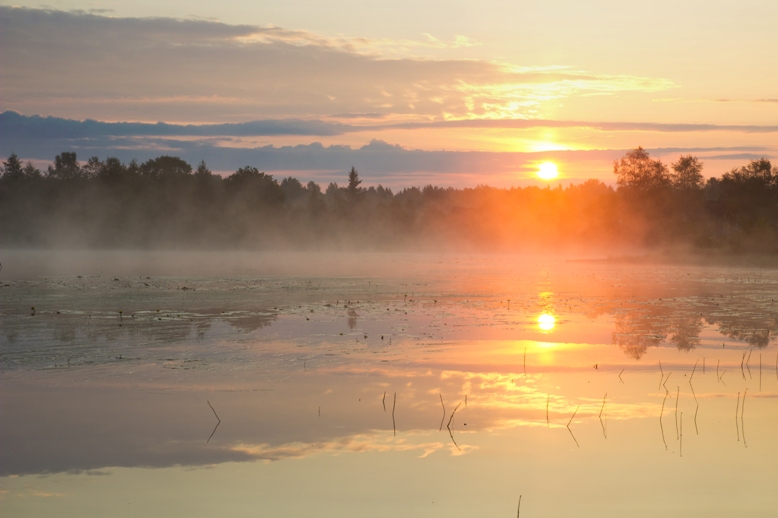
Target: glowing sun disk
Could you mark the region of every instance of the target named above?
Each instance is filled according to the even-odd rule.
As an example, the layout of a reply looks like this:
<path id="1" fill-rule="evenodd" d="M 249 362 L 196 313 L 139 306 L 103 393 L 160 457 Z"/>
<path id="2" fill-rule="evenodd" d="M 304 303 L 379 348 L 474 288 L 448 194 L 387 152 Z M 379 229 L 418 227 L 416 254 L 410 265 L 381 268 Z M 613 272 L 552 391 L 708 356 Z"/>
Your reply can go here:
<path id="1" fill-rule="evenodd" d="M 545 162 L 540 164 L 537 172 L 538 177 L 544 180 L 551 180 L 558 177 L 558 169 L 555 163 L 549 162 Z"/>

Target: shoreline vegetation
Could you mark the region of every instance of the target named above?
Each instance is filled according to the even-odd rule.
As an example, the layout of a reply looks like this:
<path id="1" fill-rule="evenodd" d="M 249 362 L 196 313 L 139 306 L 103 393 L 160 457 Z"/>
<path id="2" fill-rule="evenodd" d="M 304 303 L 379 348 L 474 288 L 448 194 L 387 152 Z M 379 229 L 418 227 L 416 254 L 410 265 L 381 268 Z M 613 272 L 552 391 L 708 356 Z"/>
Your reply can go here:
<path id="1" fill-rule="evenodd" d="M 664 259 L 678 262 L 691 255 L 712 263 L 722 262 L 778 264 L 778 169 L 766 159 L 753 160 L 720 176 L 704 180 L 702 161 L 691 155 L 683 156 L 669 166 L 653 158 L 639 146 L 614 163 L 616 188 L 594 179 L 566 187 L 495 188 L 483 185 L 472 188 L 411 187 L 395 192 L 382 186 L 362 187 L 358 172 L 352 167 L 344 187 L 332 182 L 324 189 L 313 181 L 305 185 L 291 176 L 279 180 L 249 165 L 226 177 L 212 173 L 203 161 L 195 168 L 178 157 L 163 156 L 141 163 L 123 163 L 115 158 L 79 162 L 75 152 L 62 152 L 44 172 L 31 163 L 23 164 L 14 153 L 3 162 L 0 179 L 0 245 L 9 248 L 180 249 L 305 250 L 314 249 L 347 249 L 389 251 L 465 251 L 506 252 L 584 250 L 645 250 L 647 255 L 612 255 L 600 260 L 627 262 Z"/>

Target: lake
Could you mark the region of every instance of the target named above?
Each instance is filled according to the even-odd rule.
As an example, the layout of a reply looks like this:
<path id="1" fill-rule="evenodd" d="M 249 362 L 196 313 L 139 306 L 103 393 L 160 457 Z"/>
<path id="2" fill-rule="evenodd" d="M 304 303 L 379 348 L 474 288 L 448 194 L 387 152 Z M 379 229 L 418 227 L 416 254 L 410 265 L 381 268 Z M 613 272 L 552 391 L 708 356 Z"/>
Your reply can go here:
<path id="1" fill-rule="evenodd" d="M 778 456 L 778 346 L 778 270 L 761 268 L 678 265 L 574 259 L 578 257 L 458 254 L 232 253 L 142 252 L 10 252 L 0 257 L 0 496 L 4 516 L 227 516 L 418 517 L 501 516 L 543 517 L 769 516 L 778 508 L 775 473 Z"/>

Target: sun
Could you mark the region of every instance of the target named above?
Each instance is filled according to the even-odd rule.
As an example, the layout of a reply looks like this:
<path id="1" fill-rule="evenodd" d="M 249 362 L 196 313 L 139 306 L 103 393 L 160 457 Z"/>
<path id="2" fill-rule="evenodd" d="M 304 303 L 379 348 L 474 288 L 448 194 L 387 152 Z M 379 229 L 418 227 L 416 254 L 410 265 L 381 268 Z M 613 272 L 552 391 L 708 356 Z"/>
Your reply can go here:
<path id="1" fill-rule="evenodd" d="M 539 328 L 544 331 L 551 331 L 555 326 L 556 321 L 554 316 L 547 313 L 545 313 L 538 316 L 537 320 Z"/>
<path id="2" fill-rule="evenodd" d="M 558 177 L 559 173 L 558 170 L 557 165 L 551 162 L 544 162 L 539 165 L 538 170 L 536 174 L 540 179 L 548 181 L 552 180 Z"/>

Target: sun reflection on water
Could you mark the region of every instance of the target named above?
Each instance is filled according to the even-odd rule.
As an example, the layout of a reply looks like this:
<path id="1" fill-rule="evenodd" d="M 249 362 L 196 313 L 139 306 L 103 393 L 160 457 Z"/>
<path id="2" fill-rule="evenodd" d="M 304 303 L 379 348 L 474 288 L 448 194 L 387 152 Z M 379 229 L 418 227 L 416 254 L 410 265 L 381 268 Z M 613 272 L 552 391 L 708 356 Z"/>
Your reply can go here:
<path id="1" fill-rule="evenodd" d="M 556 321 L 554 316 L 548 313 L 544 313 L 539 315 L 537 319 L 538 326 L 541 330 L 545 332 L 549 332 L 553 330 L 555 326 Z"/>

